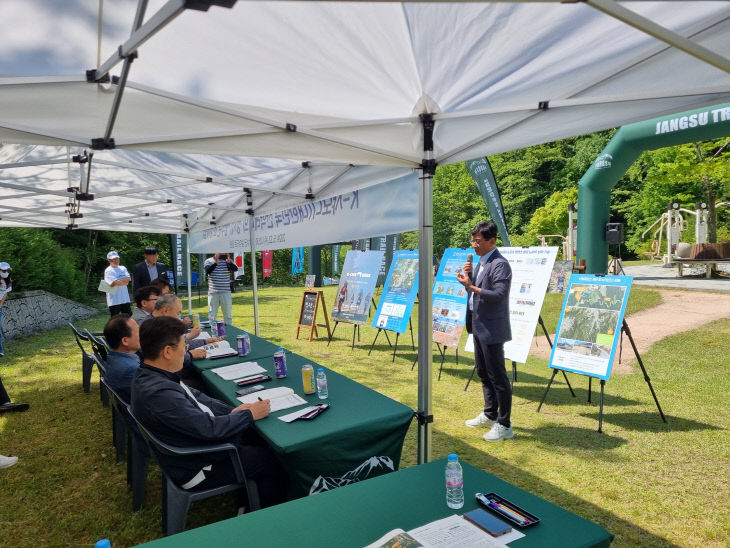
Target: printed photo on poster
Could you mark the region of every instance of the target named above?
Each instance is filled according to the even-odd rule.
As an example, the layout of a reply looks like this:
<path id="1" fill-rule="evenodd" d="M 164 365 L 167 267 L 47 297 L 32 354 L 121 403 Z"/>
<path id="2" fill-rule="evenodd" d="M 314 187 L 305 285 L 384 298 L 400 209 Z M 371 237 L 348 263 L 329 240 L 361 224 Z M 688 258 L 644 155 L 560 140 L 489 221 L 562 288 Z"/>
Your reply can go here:
<path id="1" fill-rule="evenodd" d="M 346 255 L 332 313 L 332 317 L 334 321 L 362 324 L 367 322 L 371 303 L 383 254 L 381 251 L 354 251 L 350 250 Z"/>
<path id="2" fill-rule="evenodd" d="M 567 260 L 561 260 L 559 261 L 555 261 L 548 286 L 548 293 L 555 293 L 564 294 L 573 268 L 573 261 Z"/>

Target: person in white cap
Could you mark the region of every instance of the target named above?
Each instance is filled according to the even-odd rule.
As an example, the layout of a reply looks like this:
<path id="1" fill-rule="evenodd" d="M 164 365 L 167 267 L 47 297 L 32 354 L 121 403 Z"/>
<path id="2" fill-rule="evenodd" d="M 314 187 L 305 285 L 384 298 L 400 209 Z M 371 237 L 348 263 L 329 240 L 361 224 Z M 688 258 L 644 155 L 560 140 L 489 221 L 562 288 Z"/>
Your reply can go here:
<path id="1" fill-rule="evenodd" d="M 0 328 L 2 325 L 2 308 L 7 298 L 7 294 L 12 290 L 12 280 L 10 275 L 12 271 L 12 269 L 8 263 L 3 261 L 4 262 L 0 262 Z M 2 330 L 0 330 L 0 357 L 4 357 L 4 351 L 2 343 Z"/>
<path id="2" fill-rule="evenodd" d="M 131 281 L 131 277 L 126 267 L 120 265 L 120 259 L 119 254 L 115 251 L 110 251 L 107 255 L 109 266 L 105 269 L 104 276 L 104 281 L 112 288 L 106 293 L 107 303 L 111 316 L 121 313 L 131 314 L 130 296 L 127 287 Z"/>

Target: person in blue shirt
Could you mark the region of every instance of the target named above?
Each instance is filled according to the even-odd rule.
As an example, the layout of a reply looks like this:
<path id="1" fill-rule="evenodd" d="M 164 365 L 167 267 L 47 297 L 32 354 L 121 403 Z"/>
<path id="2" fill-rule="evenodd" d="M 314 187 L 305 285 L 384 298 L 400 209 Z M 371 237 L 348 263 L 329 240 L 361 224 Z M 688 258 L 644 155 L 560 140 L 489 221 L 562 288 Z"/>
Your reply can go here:
<path id="1" fill-rule="evenodd" d="M 104 336 L 111 350 L 107 357 L 107 368 L 105 379 L 109 386 L 126 402 L 130 403 L 131 386 L 134 376 L 140 364 L 140 359 L 136 352 L 140 349 L 139 326 L 128 314 L 118 314 L 108 321 L 103 330 Z"/>

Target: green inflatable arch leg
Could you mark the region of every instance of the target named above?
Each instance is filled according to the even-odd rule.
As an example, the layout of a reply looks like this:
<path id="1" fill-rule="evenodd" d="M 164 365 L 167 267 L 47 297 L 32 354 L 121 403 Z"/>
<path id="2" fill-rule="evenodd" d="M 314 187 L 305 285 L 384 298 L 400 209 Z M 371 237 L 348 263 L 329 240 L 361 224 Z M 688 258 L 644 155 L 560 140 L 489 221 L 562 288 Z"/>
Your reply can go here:
<path id="1" fill-rule="evenodd" d="M 611 191 L 619 179 L 643 151 L 657 149 L 685 143 L 730 136 L 730 102 L 713 106 L 661 117 L 621 127 L 581 179 L 579 183 L 577 257 L 586 260 L 586 273 L 600 274 L 607 272 L 608 258 L 608 245 L 605 239 L 605 226 L 609 221 Z"/>

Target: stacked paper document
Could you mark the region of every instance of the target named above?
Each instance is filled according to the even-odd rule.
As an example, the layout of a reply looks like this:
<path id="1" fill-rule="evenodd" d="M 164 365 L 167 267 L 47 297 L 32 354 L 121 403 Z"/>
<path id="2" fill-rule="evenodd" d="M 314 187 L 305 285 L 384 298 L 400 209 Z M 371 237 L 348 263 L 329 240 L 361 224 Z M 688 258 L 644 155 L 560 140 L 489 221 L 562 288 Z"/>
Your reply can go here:
<path id="1" fill-rule="evenodd" d="M 226 366 L 213 369 L 212 371 L 225 380 L 233 380 L 258 374 L 265 374 L 267 371 L 256 362 L 241 362 L 239 363 L 233 364 Z"/>

